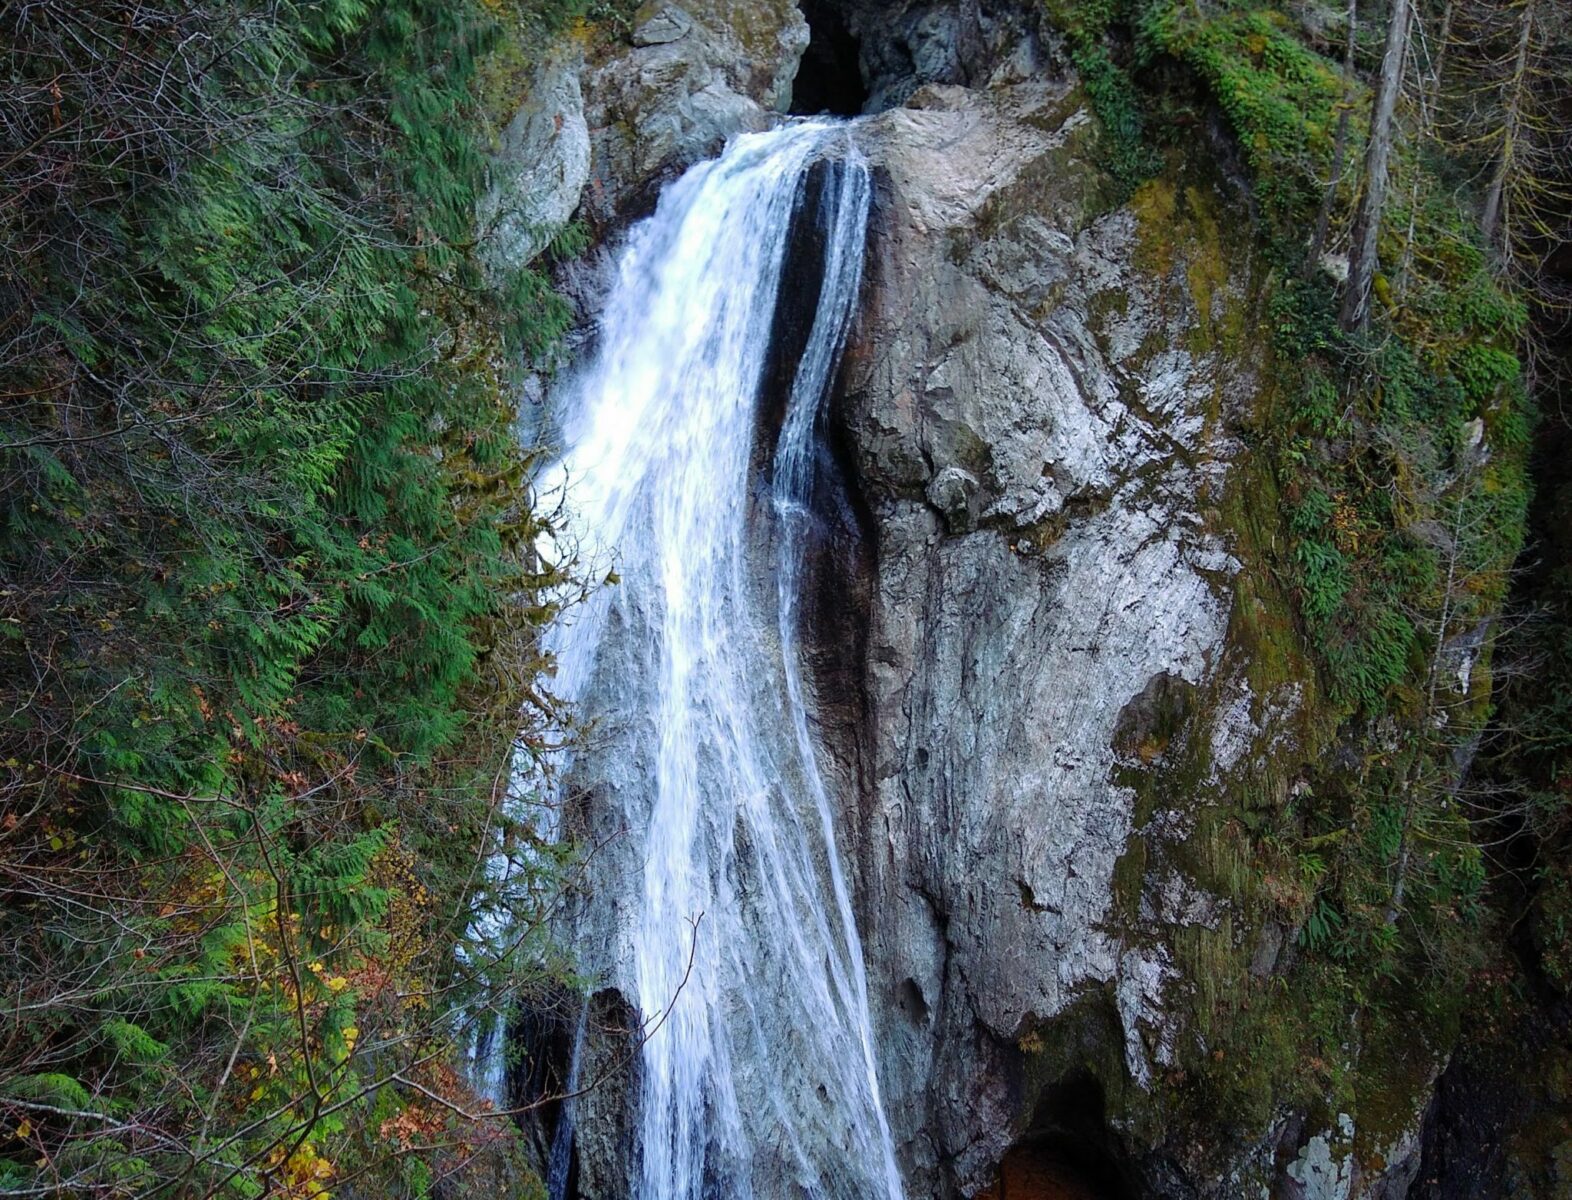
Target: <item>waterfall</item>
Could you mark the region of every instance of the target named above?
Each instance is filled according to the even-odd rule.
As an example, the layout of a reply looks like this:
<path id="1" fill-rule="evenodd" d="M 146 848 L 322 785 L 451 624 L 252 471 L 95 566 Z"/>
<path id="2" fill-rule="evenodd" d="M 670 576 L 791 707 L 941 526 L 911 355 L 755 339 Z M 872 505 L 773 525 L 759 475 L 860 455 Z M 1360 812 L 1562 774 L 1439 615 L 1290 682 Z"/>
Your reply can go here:
<path id="1" fill-rule="evenodd" d="M 586 560 L 614 567 L 618 577 L 551 630 L 559 693 L 606 733 L 579 756 L 621 756 L 637 785 L 606 788 L 596 802 L 618 805 L 643 868 L 603 882 L 587 903 L 600 909 L 622 951 L 602 967 L 638 1004 L 646 1029 L 636 1098 L 638 1151 L 630 1172 L 642 1200 L 793 1196 L 900 1199 L 902 1192 L 879 1090 L 861 949 L 835 837 L 835 798 L 820 767 L 811 687 L 802 669 L 798 630 L 823 405 L 856 304 L 870 197 L 870 176 L 845 124 L 819 120 L 735 138 L 720 158 L 697 165 L 664 191 L 655 213 L 631 232 L 603 318 L 597 352 L 559 398 L 564 454 L 542 485 L 567 497 L 566 532 Z M 807 223 L 824 241 L 821 285 L 772 454 L 757 450 L 759 408 L 791 232 Z"/>
<path id="2" fill-rule="evenodd" d="M 572 1160 L 572 1144 L 577 1105 L 577 1093 L 581 1079 L 581 1063 L 588 1022 L 588 1004 L 580 1009 L 575 1026 L 561 1108 L 548 1152 L 545 1182 L 548 1200 L 562 1200 L 566 1195 Z"/>

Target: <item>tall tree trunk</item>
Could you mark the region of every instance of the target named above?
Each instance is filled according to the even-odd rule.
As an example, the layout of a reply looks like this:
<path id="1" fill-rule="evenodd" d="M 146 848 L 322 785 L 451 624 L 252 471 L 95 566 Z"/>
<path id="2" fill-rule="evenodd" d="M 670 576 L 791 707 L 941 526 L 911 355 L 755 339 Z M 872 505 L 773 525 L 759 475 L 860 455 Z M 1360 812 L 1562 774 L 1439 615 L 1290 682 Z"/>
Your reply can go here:
<path id="1" fill-rule="evenodd" d="M 1522 111 L 1523 94 L 1527 81 L 1528 56 L 1534 12 L 1534 0 L 1526 0 L 1522 10 L 1518 41 L 1512 72 L 1505 87 L 1505 111 L 1501 147 L 1481 218 L 1481 229 L 1486 245 L 1496 246 L 1502 222 L 1505 188 L 1514 163 Z M 1510 253 L 1510 237 L 1502 237 L 1499 244 Z"/>
<path id="2" fill-rule="evenodd" d="M 1432 83 L 1439 104 L 1444 84 L 1445 68 L 1452 37 L 1452 27 L 1454 12 L 1454 0 L 1447 0 L 1443 10 L 1443 15 L 1436 53 L 1433 60 Z"/>
<path id="3" fill-rule="evenodd" d="M 1351 96 L 1345 95 L 1341 105 L 1335 136 L 1330 178 L 1318 213 L 1306 269 L 1312 272 L 1316 269 L 1325 246 L 1331 215 L 1341 181 L 1346 154 L 1346 147 L 1351 108 Z M 1349 0 L 1347 8 L 1347 26 L 1344 61 L 1345 85 L 1351 95 L 1355 82 L 1355 57 L 1357 22 L 1357 0 Z"/>
<path id="4" fill-rule="evenodd" d="M 1442 96 L 1442 78 L 1453 13 L 1452 0 L 1448 0 L 1443 10 L 1441 29 L 1437 50 L 1431 61 L 1428 84 L 1423 69 L 1419 73 L 1420 123 L 1418 135 L 1422 142 L 1431 138 Z M 1421 185 L 1424 178 L 1423 172 L 1414 170 L 1409 200 L 1409 218 L 1402 256 L 1396 277 L 1396 284 L 1399 292 L 1405 285 L 1413 265 Z M 1421 28 L 1420 41 L 1424 37 Z"/>
<path id="5" fill-rule="evenodd" d="M 1393 0 L 1388 26 L 1365 161 L 1364 185 L 1353 230 L 1349 276 L 1341 313 L 1341 327 L 1350 333 L 1368 327 L 1372 286 L 1377 262 L 1377 246 L 1388 184 L 1395 110 L 1402 83 L 1413 0 Z"/>

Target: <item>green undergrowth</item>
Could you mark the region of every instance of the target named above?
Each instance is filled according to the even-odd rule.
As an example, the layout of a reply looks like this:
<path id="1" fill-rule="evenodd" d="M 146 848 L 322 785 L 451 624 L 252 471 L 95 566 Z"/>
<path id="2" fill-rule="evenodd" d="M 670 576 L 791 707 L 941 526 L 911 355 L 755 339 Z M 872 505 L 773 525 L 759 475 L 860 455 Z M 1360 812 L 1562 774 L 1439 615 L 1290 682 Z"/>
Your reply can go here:
<path id="1" fill-rule="evenodd" d="M 1189 4 L 1153 3 L 1140 5 L 1134 16 L 1139 61 L 1151 63 L 1165 56 L 1182 64 L 1203 86 L 1230 126 L 1248 169 L 1256 197 L 1269 220 L 1295 218 L 1320 199 L 1312 180 L 1314 170 L 1330 155 L 1336 107 L 1343 93 L 1339 75 L 1328 61 L 1301 43 L 1285 14 L 1271 7 L 1234 5 L 1207 12 Z"/>
<path id="2" fill-rule="evenodd" d="M 352 1182 L 364 1195 L 423 1196 L 463 1161 L 514 1171 L 513 1132 L 500 1120 L 468 1119 L 487 1103 L 458 1072 L 470 1010 L 507 1007 L 515 990 L 556 971 L 539 939 L 514 946 L 470 923 L 488 909 L 502 927 L 537 914 L 557 866 L 543 848 L 502 889 L 487 886 L 485 854 L 531 836 L 501 806 L 539 658 L 532 641 L 558 578 L 530 554 L 542 525 L 525 500 L 528 456 L 515 437 L 511 366 L 553 344 L 569 311 L 540 272 L 490 280 L 477 262 L 473 225 L 488 128 L 477 94 L 479 72 L 522 31 L 571 16 L 468 0 L 260 4 L 218 0 L 200 5 L 39 4 L 0 15 L 17 139 L 1 148 L 5 395 L 0 420 L 0 992 L 0 1189 L 16 1195 L 322 1196 Z"/>
<path id="3" fill-rule="evenodd" d="M 1293 747 L 1267 777 L 1208 801 L 1205 752 L 1179 744 L 1124 780 L 1137 791 L 1137 819 L 1180 798 L 1194 805 L 1194 826 L 1179 848 L 1135 846 L 1118 868 L 1120 919 L 1133 920 L 1144 876 L 1172 851 L 1182 871 L 1224 902 L 1216 927 L 1179 928 L 1174 937 L 1196 1035 L 1166 1080 L 1179 1103 L 1167 1115 L 1229 1113 L 1248 1137 L 1288 1105 L 1328 1123 L 1343 1110 L 1359 1122 L 1359 1154 L 1371 1162 L 1414 1115 L 1413 1104 L 1454 1039 L 1470 984 L 1495 958 L 1483 826 L 1461 770 L 1492 713 L 1493 637 L 1524 537 L 1529 485 L 1524 462 L 1535 415 L 1521 365 L 1528 309 L 1480 243 L 1477 195 L 1459 181 L 1484 175 L 1468 144 L 1453 144 L 1405 111 L 1381 236 L 1376 319 L 1369 333 L 1347 334 L 1338 326 L 1336 266 L 1307 261 L 1318 212 L 1326 205 L 1332 252 L 1347 247 L 1371 96 L 1281 6 L 1249 0 L 1201 4 L 1171 0 L 1113 0 L 1084 6 L 1048 0 L 1047 19 L 1061 34 L 1102 130 L 1102 163 L 1139 219 L 1141 269 L 1161 275 L 1183 260 L 1202 321 L 1190 340 L 1197 353 L 1255 342 L 1269 361 L 1254 410 L 1242 422 L 1242 476 L 1211 513 L 1242 559 L 1229 641 L 1257 699 L 1298 689 Z M 1250 200 L 1251 314 L 1209 328 L 1218 281 L 1206 274 L 1207 255 L 1164 234 L 1191 205 L 1179 180 L 1185 161 L 1215 157 L 1214 128 L 1223 128 Z M 1337 121 L 1350 114 L 1342 185 L 1328 197 Z M 1367 62 L 1379 29 L 1362 33 L 1361 62 Z"/>

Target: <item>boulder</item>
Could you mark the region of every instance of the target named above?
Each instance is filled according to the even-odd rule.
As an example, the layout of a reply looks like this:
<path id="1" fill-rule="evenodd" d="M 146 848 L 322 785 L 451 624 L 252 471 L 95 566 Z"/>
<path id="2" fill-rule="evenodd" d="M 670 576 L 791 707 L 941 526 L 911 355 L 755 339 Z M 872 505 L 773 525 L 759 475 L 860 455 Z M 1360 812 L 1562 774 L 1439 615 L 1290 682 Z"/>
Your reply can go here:
<path id="1" fill-rule="evenodd" d="M 519 268 L 532 262 L 577 209 L 590 169 L 590 141 L 579 80 L 579 60 L 571 55 L 559 54 L 548 58 L 531 74 L 525 102 L 503 131 L 491 170 L 491 185 L 480 204 L 479 223 L 488 258 L 498 268 Z"/>

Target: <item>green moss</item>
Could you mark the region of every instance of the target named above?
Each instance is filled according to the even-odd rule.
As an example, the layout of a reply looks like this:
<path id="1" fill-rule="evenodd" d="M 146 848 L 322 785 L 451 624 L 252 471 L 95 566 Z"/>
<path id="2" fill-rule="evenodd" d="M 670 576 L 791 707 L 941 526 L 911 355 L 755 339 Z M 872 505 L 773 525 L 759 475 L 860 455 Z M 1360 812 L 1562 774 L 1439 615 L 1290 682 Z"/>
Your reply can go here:
<path id="1" fill-rule="evenodd" d="M 1252 292 L 1249 241 L 1225 240 L 1218 198 L 1219 181 L 1209 164 L 1175 153 L 1162 173 L 1137 187 L 1127 203 L 1137 222 L 1133 262 L 1143 275 L 1158 285 L 1167 304 L 1174 300 L 1169 290 L 1178 271 L 1195 316 L 1186 334 L 1186 347 L 1199 358 L 1218 351 L 1219 357 L 1209 364 L 1215 384 L 1211 417 L 1214 421 L 1221 411 L 1224 385 L 1233 366 L 1257 359 L 1260 345 L 1251 345 L 1251 332 L 1261 335 L 1261 323 Z M 1144 353 L 1170 348 L 1168 342 L 1159 337 Z"/>
<path id="2" fill-rule="evenodd" d="M 1165 177 L 1150 180 L 1138 187 L 1130 198 L 1129 207 L 1136 217 L 1137 241 L 1133 258 L 1135 266 L 1144 273 L 1159 280 L 1166 279 L 1173 267 L 1179 231 L 1176 227 L 1176 216 L 1179 210 L 1178 187 L 1172 178 Z"/>
<path id="3" fill-rule="evenodd" d="M 1385 1164 L 1381 1156 L 1405 1133 L 1413 1129 L 1422 1115 L 1432 1081 L 1445 1062 L 1449 1047 L 1456 1041 L 1455 1006 L 1448 1006 L 1451 1011 L 1432 1012 L 1427 1020 L 1415 1020 L 1412 1013 L 1374 1004 L 1364 1011 L 1359 1030 L 1359 1056 L 1352 1110 L 1356 1117 L 1355 1153 L 1366 1169 L 1380 1170 Z"/>
<path id="4" fill-rule="evenodd" d="M 1299 42 L 1284 14 L 1267 7 L 1238 7 L 1208 13 L 1193 4 L 1160 0 L 1140 6 L 1136 22 L 1142 48 L 1147 55 L 1165 54 L 1179 60 L 1204 80 L 1232 125 L 1251 170 L 1256 194 L 1273 218 L 1288 218 L 1319 197 L 1305 162 L 1323 162 L 1329 156 L 1334 107 L 1344 90 L 1334 65 Z"/>
<path id="5" fill-rule="evenodd" d="M 1282 541 L 1280 498 L 1273 473 L 1261 454 L 1252 452 L 1240 466 L 1213 518 L 1244 567 L 1235 580 L 1235 597 L 1230 619 L 1229 644 L 1237 654 L 1255 696 L 1274 696 L 1286 685 L 1300 689 L 1299 753 L 1312 758 L 1329 739 L 1336 723 L 1325 718 L 1314 667 L 1294 618 L 1295 604 L 1280 582 Z M 1271 407 L 1271 392 L 1266 392 L 1259 406 L 1263 413 Z"/>
<path id="6" fill-rule="evenodd" d="M 1140 900 L 1150 857 L 1145 838 L 1138 834 L 1131 834 L 1124 851 L 1115 864 L 1111 888 L 1113 900 L 1112 921 L 1121 926 L 1131 926 L 1139 919 Z M 1141 814 L 1137 813 L 1137 827 L 1144 822 Z"/>
<path id="7" fill-rule="evenodd" d="M 1072 58 L 1105 136 L 1102 158 L 1106 169 L 1121 191 L 1128 191 L 1158 168 L 1160 160 L 1144 136 L 1145 121 L 1141 99 L 1127 69 L 1117 63 L 1104 44 L 1087 38 L 1073 42 Z"/>
<path id="8" fill-rule="evenodd" d="M 1185 190 L 1185 205 L 1193 231 L 1191 252 L 1186 256 L 1186 277 L 1197 318 L 1190 341 L 1192 352 L 1202 354 L 1220 346 L 1231 352 L 1243 349 L 1238 343 L 1245 324 L 1243 305 L 1229 305 L 1224 299 L 1230 273 L 1215 200 L 1209 191 L 1190 185 Z"/>

